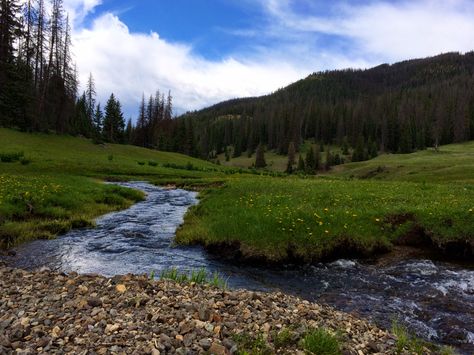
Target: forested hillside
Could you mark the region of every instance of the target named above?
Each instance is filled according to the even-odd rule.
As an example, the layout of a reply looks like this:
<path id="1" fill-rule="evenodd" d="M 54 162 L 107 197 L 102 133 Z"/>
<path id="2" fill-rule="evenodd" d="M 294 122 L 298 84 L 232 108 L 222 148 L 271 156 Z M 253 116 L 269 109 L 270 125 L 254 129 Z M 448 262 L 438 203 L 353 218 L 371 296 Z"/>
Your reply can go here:
<path id="1" fill-rule="evenodd" d="M 474 139 L 474 51 L 465 54 L 449 53 L 429 58 L 406 61 L 391 65 L 386 64 L 367 70 L 355 70 L 351 69 L 316 73 L 270 95 L 260 97 L 230 100 L 200 111 L 188 113 L 180 118 L 193 130 L 196 148 L 203 157 L 220 153 L 229 145 L 234 146 L 236 156 L 247 150 L 254 151 L 259 143 L 266 144 L 268 149 L 274 149 L 285 155 L 290 142 L 295 142 L 297 147 L 304 139 L 313 139 L 321 144 L 343 144 L 345 140 L 354 147 L 359 143 L 369 146 L 375 143 L 380 151 L 406 153 L 427 147 Z"/>

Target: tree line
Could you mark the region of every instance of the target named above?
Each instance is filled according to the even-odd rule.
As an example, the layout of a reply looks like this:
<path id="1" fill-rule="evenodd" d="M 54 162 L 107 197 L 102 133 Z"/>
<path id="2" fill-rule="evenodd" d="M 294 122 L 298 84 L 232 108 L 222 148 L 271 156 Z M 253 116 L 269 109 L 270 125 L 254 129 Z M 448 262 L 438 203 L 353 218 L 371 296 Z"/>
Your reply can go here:
<path id="1" fill-rule="evenodd" d="M 286 155 L 292 141 L 297 152 L 302 143 L 309 139 L 322 146 L 333 145 L 350 145 L 353 160 L 365 160 L 380 151 L 407 153 L 427 147 L 474 139 L 474 51 L 465 54 L 449 53 L 430 58 L 407 61 L 390 65 L 385 64 L 368 70 L 341 70 L 316 73 L 272 94 L 261 97 L 230 100 L 196 112 L 191 112 L 174 119 L 171 92 L 167 96 L 159 91 L 147 98 L 143 97 L 139 106 L 136 124 L 129 120 L 125 123 L 120 101 L 112 94 L 104 106 L 96 102 L 95 84 L 91 74 L 82 95 L 78 95 L 77 69 L 72 59 L 71 44 L 71 30 L 62 0 L 0 0 L 0 126 L 17 128 L 21 130 L 64 133 L 88 137 L 98 141 L 133 144 L 154 149 L 167 150 L 210 159 L 232 147 L 234 158 L 246 152 L 254 153 L 259 145 Z"/>
<path id="2" fill-rule="evenodd" d="M 71 46 L 71 30 L 68 17 L 64 10 L 62 0 L 52 0 L 50 4 L 51 11 L 46 13 L 47 5 L 44 0 L 29 0 L 25 3 L 21 3 L 17 0 L 0 0 L 0 126 L 17 127 L 23 130 L 53 130 L 60 133 L 68 132 L 75 107 L 76 95 L 78 83 L 75 65 L 72 61 Z"/>
<path id="3" fill-rule="evenodd" d="M 310 139 L 321 145 L 335 144 L 341 146 L 346 141 L 356 154 L 355 160 L 365 160 L 378 151 L 401 153 L 407 153 L 428 147 L 474 139 L 474 51 L 465 54 L 449 53 L 430 58 L 407 61 L 390 65 L 385 64 L 368 70 L 340 70 L 315 73 L 310 76 L 272 94 L 260 97 L 230 100 L 200 111 L 190 112 L 182 116 L 180 120 L 191 121 L 196 150 L 202 158 L 212 157 L 225 151 L 226 147 L 233 146 L 235 157 L 246 151 L 255 152 L 259 144 L 283 154 L 287 154 L 290 142 L 294 142 L 297 150 L 304 141 Z"/>
<path id="4" fill-rule="evenodd" d="M 143 97 L 136 126 L 130 118 L 125 124 L 122 106 L 117 97 L 112 93 L 104 106 L 97 102 L 94 78 L 90 75 L 86 84 L 86 90 L 78 96 L 79 85 L 76 66 L 72 60 L 71 43 L 71 29 L 68 16 L 64 9 L 63 0 L 52 0 L 47 3 L 43 0 L 0 0 L 0 126 L 14 128 L 26 131 L 55 132 L 61 134 L 79 135 L 94 139 L 97 143 L 104 142 L 133 144 L 156 149 L 181 151 L 192 154 L 192 148 L 188 149 L 174 138 L 184 136 L 190 131 L 181 126 L 181 122 L 174 122 L 171 93 L 166 97 L 158 91 L 146 104 Z M 195 145 L 190 138 L 190 145 Z"/>
<path id="5" fill-rule="evenodd" d="M 52 0 L 48 3 L 43 0 L 30 0 L 21 3 L 17 0 L 0 0 L 0 126 L 15 128 L 26 131 L 55 132 L 61 134 L 68 133 L 116 143 L 127 143 L 124 120 L 120 102 L 112 94 L 107 102 L 104 114 L 96 101 L 96 94 L 94 81 L 91 74 L 87 84 L 87 89 L 82 96 L 77 97 L 78 83 L 76 67 L 72 60 L 71 43 L 71 29 L 68 16 L 64 9 L 62 0 Z M 52 9 L 48 14 L 46 8 Z"/>

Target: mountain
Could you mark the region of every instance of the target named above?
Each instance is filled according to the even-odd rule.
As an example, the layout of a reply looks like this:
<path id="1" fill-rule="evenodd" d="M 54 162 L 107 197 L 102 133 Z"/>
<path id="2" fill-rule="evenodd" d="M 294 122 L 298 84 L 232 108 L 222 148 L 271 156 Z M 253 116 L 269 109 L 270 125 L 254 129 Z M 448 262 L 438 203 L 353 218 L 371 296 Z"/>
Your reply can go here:
<path id="1" fill-rule="evenodd" d="M 267 96 L 228 100 L 202 110 L 188 113 L 178 118 L 178 124 L 192 131 L 194 151 L 203 157 L 221 153 L 228 146 L 233 146 L 236 156 L 247 150 L 254 151 L 260 142 L 283 154 L 287 152 L 289 143 L 293 141 L 297 146 L 306 139 L 312 139 L 321 144 L 342 144 L 346 141 L 353 146 L 362 141 L 367 145 L 376 143 L 380 151 L 408 153 L 429 146 L 474 140 L 474 51 L 465 54 L 448 53 L 428 58 L 405 61 L 390 65 L 384 64 L 365 70 L 348 69 L 315 73 Z"/>

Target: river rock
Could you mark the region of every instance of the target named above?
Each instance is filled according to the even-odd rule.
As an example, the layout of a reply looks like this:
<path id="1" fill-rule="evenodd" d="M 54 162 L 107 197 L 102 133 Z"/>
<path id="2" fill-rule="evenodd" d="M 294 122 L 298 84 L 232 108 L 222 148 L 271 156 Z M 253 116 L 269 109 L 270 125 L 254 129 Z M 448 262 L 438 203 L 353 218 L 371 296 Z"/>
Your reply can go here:
<path id="1" fill-rule="evenodd" d="M 215 342 L 214 342 L 209 349 L 209 353 L 215 355 L 224 355 L 228 354 L 228 352 L 226 348 L 222 345 Z"/>
<path id="2" fill-rule="evenodd" d="M 92 297 L 87 300 L 88 305 L 91 307 L 98 307 L 102 306 L 102 302 L 99 298 L 95 297 Z"/>
<path id="3" fill-rule="evenodd" d="M 208 351 L 210 348 L 212 344 L 212 343 L 210 339 L 201 339 L 199 342 L 199 346 L 201 346 L 202 347 L 204 351 Z"/>
<path id="4" fill-rule="evenodd" d="M 277 349 L 282 353 L 298 353 L 300 340 L 309 329 L 323 327 L 334 333 L 341 331 L 343 353 L 354 355 L 373 353 L 390 354 L 395 353 L 395 339 L 388 333 L 365 321 L 333 309 L 280 293 L 249 292 L 244 290 L 224 291 L 208 286 L 180 284 L 168 281 L 150 281 L 146 275 L 129 275 L 108 279 L 97 275 L 59 274 L 52 272 L 28 272 L 0 267 L 0 353 L 10 353 L 16 349 L 18 353 L 125 354 L 164 354 L 173 353 L 192 354 L 207 353 L 219 355 L 249 351 L 234 337 L 238 335 L 250 339 L 262 334 L 271 353 L 278 352 L 273 343 L 273 333 L 291 328 L 292 340 L 286 349 Z M 119 286 L 127 284 L 125 291 Z M 460 335 L 452 333 L 454 339 Z"/>

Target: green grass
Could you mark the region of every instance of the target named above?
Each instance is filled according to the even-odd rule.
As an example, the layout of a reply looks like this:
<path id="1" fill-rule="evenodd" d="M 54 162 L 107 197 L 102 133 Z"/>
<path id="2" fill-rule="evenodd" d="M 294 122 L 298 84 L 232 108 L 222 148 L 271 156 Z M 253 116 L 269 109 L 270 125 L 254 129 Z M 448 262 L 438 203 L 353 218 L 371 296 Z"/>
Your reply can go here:
<path id="1" fill-rule="evenodd" d="M 29 165 L 0 163 L 0 172 L 7 172 L 13 174 L 24 174 L 30 172 L 36 174 L 66 174 L 104 178 L 117 176 L 138 177 L 165 177 L 202 178 L 211 175 L 222 175 L 221 168 L 208 162 L 175 153 L 160 152 L 133 146 L 108 144 L 102 145 L 93 144 L 91 140 L 51 134 L 27 134 L 11 130 L 0 128 L 0 154 L 23 152 L 25 158 L 31 160 Z M 164 166 L 167 164 L 175 164 L 183 167 L 183 169 L 171 169 Z M 200 170 L 189 170 L 185 168 L 189 163 Z M 138 165 L 140 161 L 144 165 Z"/>
<path id="2" fill-rule="evenodd" d="M 176 268 L 171 268 L 163 270 L 160 276 L 161 279 L 174 281 L 180 283 L 188 283 L 205 284 L 213 286 L 218 288 L 227 289 L 227 280 L 222 277 L 219 273 L 215 272 L 212 274 L 210 274 L 203 268 L 196 270 L 192 270 L 188 272 L 184 271 L 180 271 Z"/>
<path id="3" fill-rule="evenodd" d="M 290 329 L 286 327 L 277 332 L 274 332 L 272 337 L 275 348 L 280 349 L 278 348 L 283 348 L 288 347 L 294 344 L 295 342 L 295 335 Z"/>
<path id="4" fill-rule="evenodd" d="M 224 176 L 225 169 L 206 162 L 179 154 L 159 152 L 132 146 L 116 145 L 96 145 L 87 139 L 45 134 L 28 134 L 0 128 L 0 247 L 9 247 L 31 239 L 50 238 L 74 228 L 91 226 L 95 217 L 114 210 L 123 209 L 143 198 L 143 194 L 129 189 L 103 184 L 102 180 L 147 180 L 153 182 L 176 182 L 184 185 L 196 182 L 207 184 L 206 179 L 212 175 L 211 183 Z M 179 165 L 174 168 L 166 167 L 170 164 Z M 138 165 L 145 160 L 148 164 Z"/>
<path id="5" fill-rule="evenodd" d="M 66 232 L 72 228 L 79 228 L 93 226 L 93 218 L 111 211 L 125 208 L 142 199 L 144 195 L 137 191 L 116 186 L 103 184 L 93 179 L 64 175 L 35 175 L 30 173 L 21 175 L 0 173 L 0 246 L 9 247 L 27 240 L 36 239 L 47 239 Z"/>
<path id="6" fill-rule="evenodd" d="M 249 158 L 247 152 L 243 152 L 240 157 L 233 158 L 231 157 L 229 161 L 226 161 L 224 152 L 216 157 L 223 166 L 238 168 L 251 168 L 254 164 L 256 158 L 254 154 Z M 288 155 L 280 155 L 273 151 L 265 151 L 265 158 L 267 165 L 266 170 L 277 172 L 286 172 L 288 160 Z M 305 141 L 300 148 L 300 152 L 297 152 L 295 159 L 296 160 L 294 168 L 296 168 L 299 156 L 299 154 L 303 154 L 303 159 L 305 158 L 306 152 L 311 145 L 315 149 L 317 145 L 309 141 Z M 342 153 L 341 148 L 337 146 L 331 146 L 330 149 L 332 155 L 338 154 L 349 162 L 350 156 L 343 156 Z M 326 157 L 326 151 L 320 153 L 321 161 L 325 163 Z"/>
<path id="7" fill-rule="evenodd" d="M 338 167 L 333 170 L 332 175 L 339 177 L 384 180 L 398 180 L 418 182 L 428 182 L 451 183 L 453 182 L 474 183 L 474 142 L 441 146 L 438 152 L 431 148 L 426 150 L 410 154 L 386 154 L 369 161 L 357 163 L 351 163 Z"/>
<path id="8" fill-rule="evenodd" d="M 172 184 L 202 190 L 201 203 L 186 216 L 186 224 L 178 231 L 177 242 L 185 244 L 194 243 L 236 245 L 244 256 L 277 261 L 294 258 L 307 261 L 313 261 L 343 253 L 369 255 L 377 251 L 386 250 L 400 237 L 422 231 L 431 237 L 434 242 L 441 246 L 451 241 L 474 243 L 474 142 L 440 147 L 440 152 L 425 151 L 407 155 L 385 155 L 367 162 L 349 164 L 339 167 L 326 176 L 311 178 L 272 176 L 259 171 L 223 167 L 175 153 L 166 153 L 125 145 L 96 145 L 87 139 L 45 134 L 28 134 L 0 128 L 0 156 L 5 156 L 8 162 L 0 162 L 0 245 L 5 246 L 36 238 L 49 238 L 73 228 L 91 225 L 95 217 L 106 212 L 127 207 L 142 196 L 126 189 L 105 185 L 101 181 L 145 180 L 157 184 Z"/>
<path id="9" fill-rule="evenodd" d="M 255 153 L 250 157 L 248 157 L 246 152 L 243 152 L 241 156 L 236 158 L 232 158 L 228 161 L 225 160 L 225 154 L 220 154 L 217 158 L 223 166 L 233 167 L 246 169 L 247 168 L 251 168 L 255 162 Z M 267 165 L 267 169 L 272 171 L 283 172 L 286 170 L 287 165 L 288 157 L 283 155 L 279 155 L 271 151 L 265 153 L 265 157 Z"/>
<path id="10" fill-rule="evenodd" d="M 306 354 L 317 355 L 338 355 L 342 354 L 340 347 L 339 341 L 335 335 L 333 335 L 326 330 L 322 328 L 318 328 L 309 332 L 306 336 L 302 339 L 301 344 Z"/>
<path id="11" fill-rule="evenodd" d="M 456 353 L 451 347 L 445 346 L 441 347 L 431 343 L 429 343 L 417 337 L 410 334 L 407 328 L 396 321 L 394 321 L 392 325 L 392 332 L 396 338 L 395 348 L 396 354 L 406 354 L 407 352 L 411 354 L 422 355 L 426 353 L 426 349 L 430 349 L 432 353 L 443 355 L 456 355 Z"/>
<path id="12" fill-rule="evenodd" d="M 260 334 L 256 336 L 252 336 L 246 333 L 241 333 L 233 337 L 234 341 L 237 343 L 238 347 L 237 355 L 270 355 L 274 353 L 269 345 L 262 335 Z"/>
<path id="13" fill-rule="evenodd" d="M 203 196 L 203 202 L 194 208 L 186 217 L 186 223 L 177 233 L 177 243 L 190 244 L 198 242 L 209 245 L 240 243 L 240 251 L 244 256 L 262 258 L 273 261 L 285 260 L 292 255 L 300 260 L 314 261 L 330 255 L 336 250 L 358 251 L 369 254 L 377 250 L 390 248 L 393 241 L 417 228 L 426 231 L 436 243 L 443 244 L 449 241 L 474 240 L 474 185 L 419 184 L 407 182 L 351 181 L 322 178 L 311 179 L 258 177 L 229 179 L 223 188 L 216 189 Z"/>

